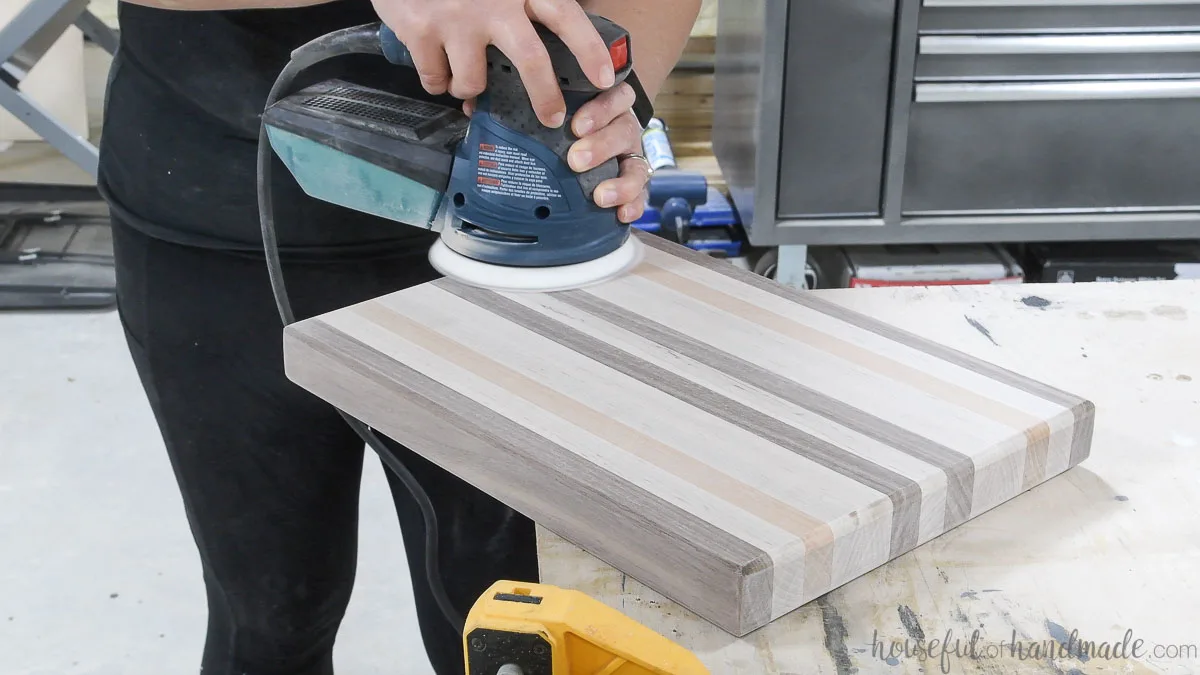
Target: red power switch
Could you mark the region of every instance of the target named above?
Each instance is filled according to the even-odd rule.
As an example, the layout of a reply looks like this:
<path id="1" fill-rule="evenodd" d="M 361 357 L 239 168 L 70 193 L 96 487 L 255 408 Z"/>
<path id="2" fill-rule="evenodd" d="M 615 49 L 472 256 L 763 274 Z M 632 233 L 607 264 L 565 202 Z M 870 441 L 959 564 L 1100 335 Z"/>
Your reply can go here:
<path id="1" fill-rule="evenodd" d="M 622 36 L 610 46 L 610 54 L 614 69 L 619 72 L 628 64 L 628 43 L 627 36 Z"/>

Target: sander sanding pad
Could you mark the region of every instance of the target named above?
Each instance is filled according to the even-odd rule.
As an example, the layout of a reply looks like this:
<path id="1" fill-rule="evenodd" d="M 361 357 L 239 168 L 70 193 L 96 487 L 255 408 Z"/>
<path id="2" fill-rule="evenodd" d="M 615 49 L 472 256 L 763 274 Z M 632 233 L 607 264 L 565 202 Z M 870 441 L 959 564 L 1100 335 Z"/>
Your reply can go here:
<path id="1" fill-rule="evenodd" d="M 429 261 L 437 271 L 447 277 L 470 286 L 501 292 L 551 292 L 573 290 L 595 285 L 618 277 L 632 270 L 641 263 L 644 253 L 643 245 L 637 237 L 631 235 L 619 249 L 597 259 L 577 264 L 546 267 L 521 267 L 489 264 L 468 258 L 452 250 L 440 239 L 430 248 Z"/>

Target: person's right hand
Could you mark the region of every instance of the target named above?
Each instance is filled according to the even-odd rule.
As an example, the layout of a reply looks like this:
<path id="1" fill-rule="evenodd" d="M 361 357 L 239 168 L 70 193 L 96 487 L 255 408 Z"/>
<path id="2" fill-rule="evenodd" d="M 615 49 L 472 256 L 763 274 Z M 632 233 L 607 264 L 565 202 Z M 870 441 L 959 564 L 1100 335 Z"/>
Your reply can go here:
<path id="1" fill-rule="evenodd" d="M 558 35 L 576 57 L 582 69 L 595 86 L 605 89 L 613 86 L 615 75 L 607 47 L 577 0 L 371 0 L 380 18 L 409 49 L 425 91 L 434 95 L 449 94 L 467 102 L 482 93 L 487 84 L 486 47 L 493 44 L 512 61 L 528 91 L 534 111 L 544 125 L 557 128 L 563 124 L 566 108 L 549 56 L 533 25 L 534 20 Z"/>

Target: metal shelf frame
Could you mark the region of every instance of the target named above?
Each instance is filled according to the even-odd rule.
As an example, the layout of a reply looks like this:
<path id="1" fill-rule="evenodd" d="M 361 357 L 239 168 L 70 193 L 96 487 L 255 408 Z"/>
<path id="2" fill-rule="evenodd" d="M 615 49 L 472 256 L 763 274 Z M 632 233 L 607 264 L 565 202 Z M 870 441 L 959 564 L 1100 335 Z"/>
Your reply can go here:
<path id="1" fill-rule="evenodd" d="M 118 44 L 118 34 L 88 10 L 88 0 L 31 0 L 0 32 L 0 104 L 65 156 L 95 178 L 98 171 L 98 149 L 87 138 L 74 133 L 36 102 L 20 90 L 21 82 L 72 24 L 79 28 L 85 36 L 111 54 L 115 54 Z"/>

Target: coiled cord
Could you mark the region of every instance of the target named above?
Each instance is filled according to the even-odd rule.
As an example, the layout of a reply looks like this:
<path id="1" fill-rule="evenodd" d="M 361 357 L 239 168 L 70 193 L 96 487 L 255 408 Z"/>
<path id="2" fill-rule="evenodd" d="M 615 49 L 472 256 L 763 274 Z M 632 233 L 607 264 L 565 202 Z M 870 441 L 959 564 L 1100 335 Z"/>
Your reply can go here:
<path id="1" fill-rule="evenodd" d="M 344 420 L 380 457 L 383 462 L 403 483 L 418 504 L 423 516 L 425 531 L 425 571 L 432 594 L 446 619 L 461 636 L 465 621 L 450 601 L 440 575 L 438 552 L 438 532 L 436 512 L 427 494 L 411 473 L 366 424 L 339 410 Z M 309 42 L 294 51 L 289 62 L 277 78 L 270 92 L 264 110 L 288 93 L 297 75 L 316 64 L 336 57 L 354 54 L 375 54 L 383 57 L 379 37 L 379 24 L 370 24 L 336 31 Z M 276 237 L 271 190 L 271 151 L 265 120 L 260 126 L 257 161 L 257 193 L 264 250 L 272 291 L 283 326 L 296 322 L 287 293 Z"/>

